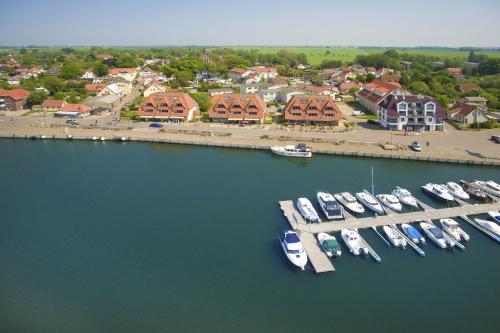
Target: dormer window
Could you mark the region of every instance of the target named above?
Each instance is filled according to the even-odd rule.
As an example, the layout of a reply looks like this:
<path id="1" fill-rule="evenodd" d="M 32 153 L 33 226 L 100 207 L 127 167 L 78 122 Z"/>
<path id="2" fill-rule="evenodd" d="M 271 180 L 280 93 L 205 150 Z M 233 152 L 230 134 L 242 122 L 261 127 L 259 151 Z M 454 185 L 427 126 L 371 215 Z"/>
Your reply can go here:
<path id="1" fill-rule="evenodd" d="M 398 104 L 398 111 L 406 111 L 407 109 L 407 103 L 403 102 L 402 102 Z"/>
<path id="2" fill-rule="evenodd" d="M 301 109 L 300 106 L 296 105 L 295 105 L 291 108 L 294 110 L 300 110 Z"/>
<path id="3" fill-rule="evenodd" d="M 248 109 L 257 109 L 256 105 L 252 105 L 254 104 L 250 105 L 249 104 Z"/>
<path id="4" fill-rule="evenodd" d="M 217 104 L 217 106 L 215 107 L 219 108 L 223 108 L 226 106 L 223 104 Z"/>
<path id="5" fill-rule="evenodd" d="M 238 104 L 234 104 L 233 107 L 236 108 L 240 108 L 242 107 Z"/>
<path id="6" fill-rule="evenodd" d="M 315 106 L 310 106 L 309 105 L 308 110 L 317 110 L 317 107 Z"/>
<path id="7" fill-rule="evenodd" d="M 183 107 L 183 104 L 181 103 L 176 103 L 176 105 L 174 106 L 179 107 Z"/>
<path id="8" fill-rule="evenodd" d="M 426 105 L 426 111 L 433 111 L 435 110 L 435 106 L 434 103 L 429 103 L 427 104 Z"/>

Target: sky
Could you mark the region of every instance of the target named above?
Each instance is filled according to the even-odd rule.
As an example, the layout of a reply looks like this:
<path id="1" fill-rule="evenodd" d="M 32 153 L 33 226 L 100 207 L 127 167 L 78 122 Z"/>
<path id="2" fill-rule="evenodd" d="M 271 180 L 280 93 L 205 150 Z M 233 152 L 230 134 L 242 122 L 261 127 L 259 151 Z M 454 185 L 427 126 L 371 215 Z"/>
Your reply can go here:
<path id="1" fill-rule="evenodd" d="M 500 0 L 398 0 L 357 0 L 353 1 L 319 0 L 142 0 L 0 0 L 3 14 L 0 18 L 0 46 L 38 45 L 53 46 L 72 46 L 87 45 L 120 46 L 250 45 L 257 46 L 327 45 L 334 46 L 461 46 L 500 47 Z"/>

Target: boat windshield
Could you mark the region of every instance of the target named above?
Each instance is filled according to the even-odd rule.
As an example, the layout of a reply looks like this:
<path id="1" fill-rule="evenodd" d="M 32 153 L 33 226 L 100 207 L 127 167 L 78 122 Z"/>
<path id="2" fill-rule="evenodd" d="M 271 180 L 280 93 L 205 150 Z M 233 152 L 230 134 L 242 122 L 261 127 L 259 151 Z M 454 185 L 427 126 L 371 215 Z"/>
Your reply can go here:
<path id="1" fill-rule="evenodd" d="M 325 247 L 335 249 L 339 247 L 339 245 L 337 241 L 333 239 L 329 239 L 329 240 L 324 241 Z"/>
<path id="2" fill-rule="evenodd" d="M 442 231 L 436 227 L 433 227 L 429 229 L 429 230 L 436 239 L 440 239 L 444 238 Z"/>
<path id="3" fill-rule="evenodd" d="M 295 233 L 289 233 L 285 235 L 285 241 L 290 244 L 293 243 L 299 243 L 300 241 L 298 237 Z"/>
<path id="4" fill-rule="evenodd" d="M 287 252 L 290 253 L 294 254 L 298 254 L 303 252 L 303 249 L 294 250 L 292 249 L 287 249 Z"/>

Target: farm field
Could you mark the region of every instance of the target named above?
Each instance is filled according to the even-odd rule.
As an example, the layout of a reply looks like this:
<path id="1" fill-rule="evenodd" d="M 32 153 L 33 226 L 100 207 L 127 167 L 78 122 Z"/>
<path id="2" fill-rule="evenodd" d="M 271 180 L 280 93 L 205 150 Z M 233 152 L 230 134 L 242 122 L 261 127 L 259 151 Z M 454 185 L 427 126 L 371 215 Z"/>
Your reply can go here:
<path id="1" fill-rule="evenodd" d="M 295 53 L 305 53 L 311 65 L 315 65 L 320 63 L 324 60 L 340 60 L 343 62 L 350 62 L 354 60 L 357 55 L 383 52 L 389 48 L 370 47 L 372 48 L 344 47 L 279 47 L 243 46 L 245 47 L 236 46 L 230 48 L 248 50 L 256 50 L 263 53 L 275 53 L 282 49 L 286 49 Z M 458 58 L 465 59 L 468 55 L 469 51 L 462 51 L 457 49 L 437 48 L 391 48 L 398 52 L 412 54 L 419 54 L 439 57 L 442 58 Z M 476 51 L 476 54 L 486 54 L 490 56 L 500 57 L 500 51 Z"/>

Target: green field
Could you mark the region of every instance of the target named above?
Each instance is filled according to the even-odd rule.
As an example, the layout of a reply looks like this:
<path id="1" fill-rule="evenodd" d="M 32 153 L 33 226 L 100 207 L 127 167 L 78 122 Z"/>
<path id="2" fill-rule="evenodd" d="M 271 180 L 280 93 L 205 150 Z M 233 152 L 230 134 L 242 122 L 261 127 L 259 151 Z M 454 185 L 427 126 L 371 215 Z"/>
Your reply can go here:
<path id="1" fill-rule="evenodd" d="M 344 47 L 257 47 L 231 47 L 235 49 L 254 50 L 264 53 L 275 53 L 282 49 L 286 49 L 295 53 L 305 53 L 311 65 L 315 65 L 321 63 L 324 59 L 333 60 L 340 60 L 343 62 L 350 62 L 354 60 L 357 55 L 384 52 L 388 48 L 366 48 Z M 400 53 L 419 54 L 439 57 L 442 58 L 458 58 L 465 59 L 468 55 L 469 51 L 461 51 L 457 49 L 437 48 L 392 48 Z M 490 56 L 500 57 L 500 51 L 476 51 L 475 54 L 486 54 Z"/>

